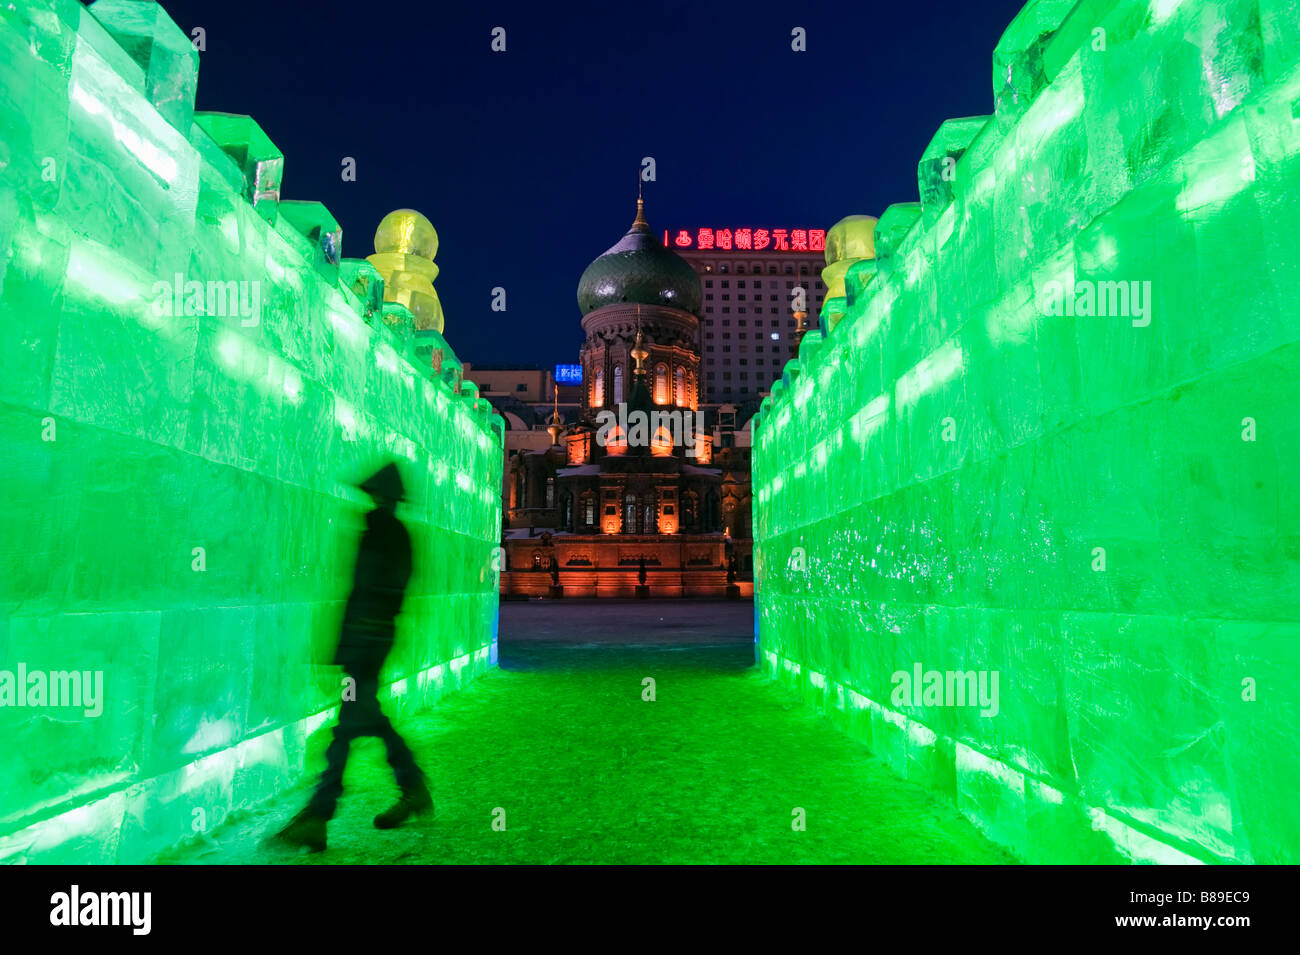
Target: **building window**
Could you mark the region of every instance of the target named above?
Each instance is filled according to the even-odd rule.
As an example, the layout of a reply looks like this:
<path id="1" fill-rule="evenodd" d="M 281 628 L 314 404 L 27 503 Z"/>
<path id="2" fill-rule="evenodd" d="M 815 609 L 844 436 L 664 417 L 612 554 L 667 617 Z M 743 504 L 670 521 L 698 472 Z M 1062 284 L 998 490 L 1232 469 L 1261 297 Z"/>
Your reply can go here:
<path id="1" fill-rule="evenodd" d="M 720 500 L 716 491 L 710 491 L 706 496 L 704 501 L 703 528 L 704 532 L 711 532 L 719 529 L 720 511 Z"/>
<path id="2" fill-rule="evenodd" d="M 603 365 L 597 367 L 593 378 L 591 404 L 598 407 L 603 406 L 604 402 L 604 382 Z"/>
<path id="3" fill-rule="evenodd" d="M 584 517 L 584 523 L 588 526 L 595 525 L 595 500 L 594 495 L 587 493 L 582 498 Z"/>
<path id="4" fill-rule="evenodd" d="M 555 480 L 553 476 L 547 478 L 546 488 L 545 507 L 550 508 L 554 507 L 555 503 Z"/>
<path id="5" fill-rule="evenodd" d="M 632 534 L 636 532 L 635 525 L 637 510 L 637 503 L 635 495 L 628 493 L 624 499 L 623 533 Z"/>
<path id="6" fill-rule="evenodd" d="M 622 364 L 616 364 L 613 373 L 613 397 L 615 405 L 624 402 L 624 378 Z"/>
<path id="7" fill-rule="evenodd" d="M 662 405 L 669 403 L 668 386 L 668 373 L 666 364 L 660 363 L 655 368 L 654 403 Z"/>
<path id="8" fill-rule="evenodd" d="M 684 368 L 679 366 L 676 370 L 674 376 L 674 402 L 678 407 L 683 407 L 687 404 L 685 372 Z"/>
<path id="9" fill-rule="evenodd" d="M 692 531 L 696 530 L 697 496 L 694 492 L 688 492 L 683 496 L 682 503 L 682 525 L 684 530 Z"/>

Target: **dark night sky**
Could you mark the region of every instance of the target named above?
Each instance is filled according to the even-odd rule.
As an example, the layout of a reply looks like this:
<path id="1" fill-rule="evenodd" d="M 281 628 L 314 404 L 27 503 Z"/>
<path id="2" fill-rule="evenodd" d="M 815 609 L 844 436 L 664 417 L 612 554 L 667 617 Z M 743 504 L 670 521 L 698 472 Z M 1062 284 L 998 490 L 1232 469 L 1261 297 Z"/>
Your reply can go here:
<path id="1" fill-rule="evenodd" d="M 250 0 L 162 0 L 182 29 L 205 28 L 207 47 L 200 62 L 199 109 L 252 114 L 286 155 L 284 197 L 322 200 L 344 227 L 344 255 L 369 254 L 378 219 L 393 208 L 414 207 L 429 217 L 440 235 L 438 290 L 446 313 L 446 336 L 464 361 L 537 365 L 574 360 L 582 337 L 574 291 L 583 267 L 621 236 L 634 217 L 636 178 L 642 156 L 655 157 L 658 182 L 646 183 L 647 215 L 653 228 L 739 225 L 828 227 L 846 214 L 878 214 L 891 202 L 916 200 L 915 163 L 943 119 L 991 111 L 991 51 L 1024 0 L 927 0 L 923 3 L 619 2 L 592 5 L 419 2 L 315 3 Z M 792 27 L 807 28 L 808 52 L 790 51 Z M 492 287 L 507 289 L 507 312 L 490 311 Z M 489 50 L 494 26 L 507 30 L 507 53 Z M 341 181 L 344 156 L 356 157 L 357 182 Z"/>

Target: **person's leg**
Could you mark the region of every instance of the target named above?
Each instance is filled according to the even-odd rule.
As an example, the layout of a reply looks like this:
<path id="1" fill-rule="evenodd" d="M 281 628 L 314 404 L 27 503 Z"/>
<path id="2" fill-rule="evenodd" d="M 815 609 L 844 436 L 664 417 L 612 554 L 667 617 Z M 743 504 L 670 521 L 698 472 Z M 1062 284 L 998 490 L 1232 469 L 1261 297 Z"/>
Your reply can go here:
<path id="1" fill-rule="evenodd" d="M 417 765 L 412 751 L 401 735 L 396 731 L 388 717 L 381 713 L 382 726 L 376 734 L 385 744 L 388 761 L 393 770 L 397 784 L 404 792 L 424 783 L 424 775 Z"/>
<path id="2" fill-rule="evenodd" d="M 326 847 L 326 824 L 333 816 L 343 789 L 342 782 L 352 740 L 356 738 L 361 720 L 354 701 L 344 700 L 341 705 L 338 725 L 334 727 L 332 739 L 326 753 L 326 767 L 320 778 L 306 807 L 274 836 L 279 844 L 310 848 L 315 851 L 323 851 Z"/>
<path id="3" fill-rule="evenodd" d="M 308 806 L 313 815 L 325 820 L 332 818 L 343 790 L 343 779 L 351 744 L 356 735 L 353 723 L 347 717 L 349 709 L 354 704 L 346 702 L 341 705 L 339 724 L 334 728 L 333 737 L 326 753 L 326 766 L 316 786 Z"/>
<path id="4" fill-rule="evenodd" d="M 389 764 L 393 769 L 396 781 L 401 790 L 401 796 L 396 804 L 375 818 L 374 823 L 378 828 L 387 829 L 396 827 L 414 814 L 431 812 L 433 805 L 423 773 L 420 769 L 409 746 L 396 730 L 387 716 L 376 705 L 375 716 L 375 733 L 384 743 Z"/>

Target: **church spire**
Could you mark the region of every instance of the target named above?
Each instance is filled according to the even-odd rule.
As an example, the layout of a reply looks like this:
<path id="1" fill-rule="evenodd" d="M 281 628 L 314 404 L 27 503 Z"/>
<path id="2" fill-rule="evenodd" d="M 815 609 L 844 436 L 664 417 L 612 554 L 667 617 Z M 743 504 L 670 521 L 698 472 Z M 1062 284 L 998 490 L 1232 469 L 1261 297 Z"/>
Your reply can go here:
<path id="1" fill-rule="evenodd" d="M 638 167 L 638 185 L 637 214 L 632 226 L 632 228 L 643 227 L 648 230 L 649 226 L 644 214 L 643 184 L 644 180 L 640 171 L 640 167 Z"/>

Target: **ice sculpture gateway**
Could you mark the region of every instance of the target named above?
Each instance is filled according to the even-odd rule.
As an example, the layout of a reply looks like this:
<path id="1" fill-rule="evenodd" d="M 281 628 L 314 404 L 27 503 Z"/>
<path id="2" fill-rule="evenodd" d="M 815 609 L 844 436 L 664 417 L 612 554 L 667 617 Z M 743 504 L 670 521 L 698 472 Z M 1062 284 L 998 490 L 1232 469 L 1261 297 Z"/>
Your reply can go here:
<path id="1" fill-rule="evenodd" d="M 765 667 L 803 692 L 905 774 L 944 792 L 990 835 L 1033 862 L 1131 860 L 1282 863 L 1300 862 L 1300 760 L 1295 749 L 1300 679 L 1300 316 L 1300 4 L 1289 0 L 1044 0 L 1026 5 L 993 52 L 994 115 L 944 122 L 918 165 L 919 202 L 889 206 L 872 229 L 857 217 L 828 235 L 823 331 L 808 334 L 755 424 L 756 570 L 760 647 Z"/>
<path id="2" fill-rule="evenodd" d="M 338 225 L 321 204 L 280 199 L 281 154 L 249 117 L 193 112 L 199 55 L 159 5 L 139 0 L 19 0 L 0 9 L 0 432 L 5 517 L 0 546 L 0 695 L 10 692 L 0 710 L 0 861 L 141 861 L 301 778 L 307 739 L 334 712 L 337 673 L 312 665 L 337 628 L 363 501 L 347 484 L 384 455 L 402 463 L 412 499 L 402 513 L 416 544 L 416 565 L 395 660 L 390 660 L 391 708 L 418 707 L 491 665 L 496 622 L 502 428 L 443 340 L 441 311 L 431 285 L 436 238 L 424 217 L 404 211 L 384 219 L 371 260 L 340 258 Z"/>

